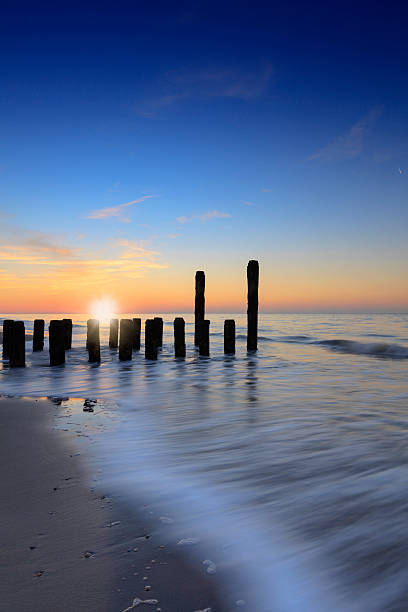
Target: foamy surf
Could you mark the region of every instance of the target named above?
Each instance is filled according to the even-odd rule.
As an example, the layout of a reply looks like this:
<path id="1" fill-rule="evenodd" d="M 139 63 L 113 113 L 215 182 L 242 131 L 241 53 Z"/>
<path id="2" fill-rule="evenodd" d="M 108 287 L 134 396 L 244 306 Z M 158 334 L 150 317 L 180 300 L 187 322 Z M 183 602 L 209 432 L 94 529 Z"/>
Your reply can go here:
<path id="1" fill-rule="evenodd" d="M 324 560 L 307 546 L 289 535 L 276 517 L 272 520 L 269 512 L 267 525 L 260 511 L 248 506 L 248 499 L 229 487 L 223 488 L 209 482 L 185 465 L 181 468 L 172 462 L 170 449 L 165 446 L 165 433 L 160 432 L 160 423 L 138 410 L 137 426 L 129 431 L 129 424 L 120 426 L 97 446 L 98 464 L 102 469 L 104 485 L 132 503 L 137 513 L 141 503 L 147 503 L 157 522 L 156 531 L 174 546 L 180 546 L 197 566 L 202 565 L 207 573 L 216 574 L 221 590 L 232 609 L 240 607 L 247 610 L 261 612 L 327 612 L 327 610 L 353 612 L 358 609 L 341 593 L 333 578 L 324 567 Z M 132 401 L 123 401 L 120 409 L 133 412 L 136 404 Z M 112 458 L 107 463 L 104 459 L 107 455 Z"/>

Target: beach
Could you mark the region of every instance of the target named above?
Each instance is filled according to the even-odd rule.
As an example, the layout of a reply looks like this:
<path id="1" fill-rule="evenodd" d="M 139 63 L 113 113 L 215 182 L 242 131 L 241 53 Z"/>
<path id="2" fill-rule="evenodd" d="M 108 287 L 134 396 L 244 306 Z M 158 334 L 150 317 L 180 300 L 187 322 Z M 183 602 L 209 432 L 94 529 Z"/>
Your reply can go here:
<path id="1" fill-rule="evenodd" d="M 113 612 L 125 610 L 140 600 L 152 600 L 141 608 L 174 612 L 202 610 L 209 608 L 214 612 L 223 609 L 217 601 L 213 578 L 203 572 L 196 571 L 179 552 L 166 545 L 156 532 L 142 499 L 138 514 L 95 484 L 86 455 L 86 437 L 82 436 L 81 444 L 76 443 L 81 430 L 55 428 L 55 421 L 58 416 L 58 402 L 42 399 L 21 399 L 0 397 L 1 496 L 0 517 L 2 532 L 2 546 L 0 554 L 1 612 L 13 610 L 20 612 L 83 611 Z"/>
<path id="2" fill-rule="evenodd" d="M 408 315 L 260 315 L 257 353 L 246 352 L 246 315 L 236 315 L 236 355 L 223 355 L 224 314 L 211 314 L 210 358 L 200 356 L 194 346 L 194 317 L 185 313 L 187 357 L 174 357 L 173 314 L 164 317 L 163 343 L 156 362 L 145 358 L 143 342 L 130 361 L 121 361 L 116 350 L 109 349 L 109 324 L 101 324 L 101 363 L 89 363 L 86 347 L 87 315 L 73 315 L 73 338 L 63 366 L 49 367 L 49 337 L 45 338 L 44 351 L 32 352 L 32 341 L 26 341 L 26 368 L 11 368 L 6 360 L 0 361 L 0 404 L 2 480 L 2 527 L 6 536 L 0 553 L 1 581 L 5 585 L 0 610 L 108 610 L 123 612 L 136 600 L 158 600 L 141 608 L 174 612 L 218 611 L 303 612 L 406 610 L 406 571 L 408 544 L 406 534 L 407 412 Z M 7 315 L 24 320 L 26 332 L 31 334 L 36 314 Z M 68 315 L 49 313 L 45 322 Z"/>

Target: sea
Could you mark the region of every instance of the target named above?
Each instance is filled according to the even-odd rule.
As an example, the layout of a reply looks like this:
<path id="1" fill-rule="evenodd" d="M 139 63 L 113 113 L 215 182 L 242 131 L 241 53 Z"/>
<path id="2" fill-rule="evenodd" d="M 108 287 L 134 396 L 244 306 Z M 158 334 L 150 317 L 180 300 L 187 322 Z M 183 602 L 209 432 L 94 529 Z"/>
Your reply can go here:
<path id="1" fill-rule="evenodd" d="M 73 319 L 73 344 L 64 366 L 48 367 L 48 339 L 42 353 L 31 353 L 31 341 L 27 340 L 27 368 L 10 370 L 6 362 L 0 362 L 0 394 L 5 395 L 50 397 L 57 401 L 79 398 L 95 401 L 95 413 L 83 413 L 89 421 L 96 416 L 98 405 L 105 424 L 92 437 L 92 453 L 103 482 L 136 509 L 142 499 L 170 542 L 183 548 L 192 560 L 224 586 L 230 607 L 251 612 L 408 611 L 408 314 L 260 314 L 258 352 L 246 352 L 246 314 L 210 314 L 210 357 L 200 357 L 193 344 L 194 320 L 192 314 L 164 314 L 164 342 L 156 362 L 144 359 L 144 344 L 130 362 L 119 362 L 117 352 L 108 348 L 108 324 L 101 323 L 101 364 L 88 364 L 86 348 L 86 314 L 7 314 L 0 317 L 24 320 L 28 334 L 33 328 L 33 318 L 51 319 L 69 317 Z M 173 317 L 185 316 L 187 353 L 185 360 L 173 357 Z M 223 355 L 223 321 L 235 317 L 237 333 L 236 355 Z M 123 318 L 142 316 L 142 320 L 157 315 L 123 314 Z"/>

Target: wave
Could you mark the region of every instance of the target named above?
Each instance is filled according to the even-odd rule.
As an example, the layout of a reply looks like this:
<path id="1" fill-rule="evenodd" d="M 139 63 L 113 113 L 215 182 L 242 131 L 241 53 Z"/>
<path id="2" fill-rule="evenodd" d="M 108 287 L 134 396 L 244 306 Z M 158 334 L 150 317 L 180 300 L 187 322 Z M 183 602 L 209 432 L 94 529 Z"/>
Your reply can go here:
<path id="1" fill-rule="evenodd" d="M 362 355 L 367 355 L 380 358 L 395 359 L 408 359 L 408 348 L 398 344 L 384 343 L 364 343 L 355 341 L 338 339 L 331 340 L 323 340 L 314 342 L 314 344 L 326 347 L 334 351 L 351 354 Z"/>

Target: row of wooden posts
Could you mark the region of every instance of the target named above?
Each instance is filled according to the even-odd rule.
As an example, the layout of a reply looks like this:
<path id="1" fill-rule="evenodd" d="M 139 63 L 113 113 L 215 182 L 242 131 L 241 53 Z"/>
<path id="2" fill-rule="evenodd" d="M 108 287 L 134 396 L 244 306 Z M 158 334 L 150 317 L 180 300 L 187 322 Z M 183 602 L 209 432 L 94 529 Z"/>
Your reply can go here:
<path id="1" fill-rule="evenodd" d="M 141 318 L 120 319 L 110 319 L 109 348 L 113 350 L 119 349 L 119 360 L 124 361 L 131 360 L 133 350 L 140 350 L 141 328 Z M 25 327 L 23 321 L 3 320 L 3 358 L 9 360 L 10 367 L 25 367 Z M 210 321 L 205 318 L 205 275 L 203 271 L 197 271 L 195 277 L 195 319 L 194 344 L 198 346 L 200 355 L 209 356 L 209 335 Z M 247 325 L 247 350 L 257 350 L 259 263 L 253 260 L 248 263 L 247 270 L 248 294 Z M 49 353 L 51 366 L 65 364 L 65 353 L 72 347 L 72 319 L 51 320 L 49 326 Z M 156 361 L 159 349 L 163 343 L 163 319 L 159 317 L 145 320 L 145 358 Z M 91 364 L 101 362 L 99 324 L 98 319 L 88 319 L 87 324 L 87 337 L 86 346 Z M 174 348 L 176 357 L 186 357 L 185 331 L 185 320 L 177 316 L 174 320 Z M 224 321 L 224 353 L 235 354 L 235 322 L 232 318 Z M 33 331 L 33 351 L 42 351 L 44 346 L 44 319 L 35 319 Z"/>

